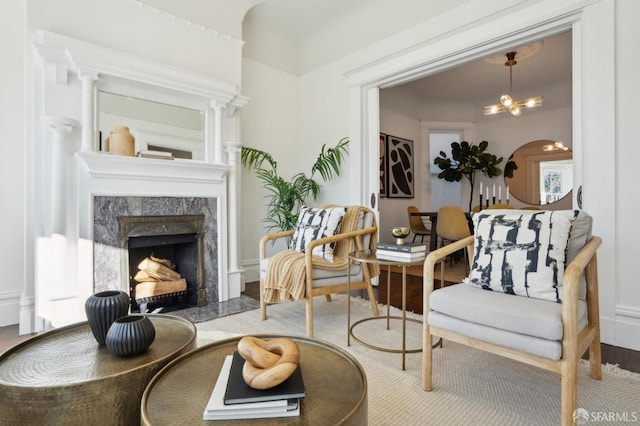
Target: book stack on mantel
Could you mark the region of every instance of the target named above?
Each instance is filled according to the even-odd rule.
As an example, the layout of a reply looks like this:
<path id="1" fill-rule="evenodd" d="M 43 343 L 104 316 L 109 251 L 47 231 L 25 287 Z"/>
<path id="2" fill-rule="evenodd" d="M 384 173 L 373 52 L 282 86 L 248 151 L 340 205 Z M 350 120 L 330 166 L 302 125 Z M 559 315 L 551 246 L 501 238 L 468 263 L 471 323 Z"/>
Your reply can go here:
<path id="1" fill-rule="evenodd" d="M 401 244 L 381 242 L 377 244 L 376 252 L 376 256 L 381 259 L 390 260 L 396 260 L 411 261 L 424 259 L 426 255 L 427 245 L 420 243 L 407 243 Z"/>
<path id="2" fill-rule="evenodd" d="M 153 150 L 142 150 L 137 153 L 137 156 L 143 158 L 149 158 L 158 159 L 173 160 L 174 158 L 172 153 L 170 152 L 161 151 Z"/>
<path id="3" fill-rule="evenodd" d="M 300 415 L 300 399 L 305 397 L 305 389 L 300 364 L 288 379 L 273 388 L 262 390 L 253 389 L 246 384 L 242 376 L 242 369 L 244 360 L 237 351 L 226 357 L 203 415 L 203 420 L 257 419 L 261 418 L 292 417 Z"/>

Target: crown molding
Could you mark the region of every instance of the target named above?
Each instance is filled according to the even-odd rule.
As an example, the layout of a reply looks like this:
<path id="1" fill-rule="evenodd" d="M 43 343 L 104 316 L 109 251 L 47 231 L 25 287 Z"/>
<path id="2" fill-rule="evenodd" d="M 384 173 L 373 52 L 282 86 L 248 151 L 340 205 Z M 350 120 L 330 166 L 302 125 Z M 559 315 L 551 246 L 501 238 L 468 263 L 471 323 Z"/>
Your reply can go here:
<path id="1" fill-rule="evenodd" d="M 220 40 L 231 43 L 237 46 L 244 46 L 245 42 L 242 40 L 229 35 L 207 27 L 203 25 L 195 23 L 191 21 L 147 4 L 143 1 L 139 0 L 120 0 L 124 3 L 143 10 L 147 12 L 152 13 L 166 19 L 196 31 L 203 32 Z"/>

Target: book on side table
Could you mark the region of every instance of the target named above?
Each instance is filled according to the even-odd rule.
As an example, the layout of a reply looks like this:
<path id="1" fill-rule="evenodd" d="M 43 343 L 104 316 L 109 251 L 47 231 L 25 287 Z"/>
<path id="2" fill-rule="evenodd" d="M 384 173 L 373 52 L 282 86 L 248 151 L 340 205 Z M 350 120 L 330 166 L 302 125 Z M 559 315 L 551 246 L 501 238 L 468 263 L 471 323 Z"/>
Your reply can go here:
<path id="1" fill-rule="evenodd" d="M 380 259 L 394 261 L 416 261 L 425 259 L 427 251 L 415 252 L 416 253 L 397 252 L 377 249 L 376 252 L 376 257 Z"/>
<path id="2" fill-rule="evenodd" d="M 379 242 L 377 245 L 377 250 L 391 251 L 401 253 L 408 253 L 425 252 L 427 249 L 427 245 L 420 243 L 403 243 L 405 244 L 388 243 Z"/>
<path id="3" fill-rule="evenodd" d="M 300 408 L 299 399 L 305 396 L 304 384 L 299 365 L 291 377 L 276 387 L 265 390 L 258 390 L 250 388 L 244 381 L 242 377 L 242 367 L 245 360 L 235 351 L 234 354 L 226 357 L 203 415 L 203 420 L 220 420 L 286 417 L 300 416 Z"/>

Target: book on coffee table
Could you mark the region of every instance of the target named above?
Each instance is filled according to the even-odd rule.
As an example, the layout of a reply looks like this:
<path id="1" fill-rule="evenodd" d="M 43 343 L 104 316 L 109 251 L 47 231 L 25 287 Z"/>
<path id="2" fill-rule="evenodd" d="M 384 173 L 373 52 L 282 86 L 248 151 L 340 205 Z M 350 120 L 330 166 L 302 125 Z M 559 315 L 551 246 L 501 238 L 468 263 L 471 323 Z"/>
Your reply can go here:
<path id="1" fill-rule="evenodd" d="M 242 404 L 246 403 L 287 399 L 296 399 L 305 397 L 305 387 L 301 369 L 299 365 L 290 377 L 280 384 L 271 388 L 263 390 L 254 389 L 247 385 L 242 376 L 242 369 L 245 361 L 237 351 L 234 353 L 225 394 L 224 399 L 224 404 Z"/>
<path id="2" fill-rule="evenodd" d="M 224 403 L 224 397 L 229 379 L 233 356 L 229 354 L 225 359 L 212 393 L 203 414 L 203 420 L 220 420 L 243 419 L 268 418 L 283 417 L 292 417 L 300 415 L 300 405 L 298 399 L 281 399 L 268 401 L 229 405 Z"/>

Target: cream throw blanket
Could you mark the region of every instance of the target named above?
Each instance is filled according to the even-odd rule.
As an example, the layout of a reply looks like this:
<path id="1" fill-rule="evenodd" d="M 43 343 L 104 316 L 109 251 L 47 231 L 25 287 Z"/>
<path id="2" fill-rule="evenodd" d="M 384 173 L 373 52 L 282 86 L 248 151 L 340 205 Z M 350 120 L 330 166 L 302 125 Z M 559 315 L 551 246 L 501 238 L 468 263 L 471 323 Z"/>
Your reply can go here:
<path id="1" fill-rule="evenodd" d="M 264 285 L 264 301 L 268 303 L 276 303 L 289 300 L 301 300 L 305 298 L 306 292 L 306 254 L 298 251 L 286 250 L 276 254 L 270 259 L 267 267 Z M 356 250 L 355 238 L 337 241 L 334 249 L 333 262 L 328 261 L 318 256 L 313 256 L 312 263 L 314 268 L 333 270 L 345 270 L 345 276 L 348 262 L 348 254 Z M 349 206 L 342 221 L 340 234 L 357 230 L 358 218 L 361 213 L 365 214 L 372 211 L 362 206 Z M 379 276 L 379 269 L 378 265 L 367 264 L 372 277 Z M 369 249 L 375 249 L 377 242 L 376 234 L 372 234 L 370 240 Z M 373 226 L 376 224 L 374 215 Z"/>

